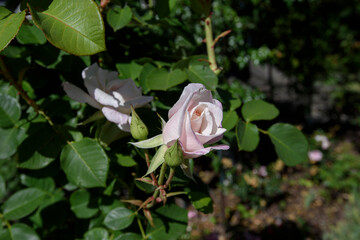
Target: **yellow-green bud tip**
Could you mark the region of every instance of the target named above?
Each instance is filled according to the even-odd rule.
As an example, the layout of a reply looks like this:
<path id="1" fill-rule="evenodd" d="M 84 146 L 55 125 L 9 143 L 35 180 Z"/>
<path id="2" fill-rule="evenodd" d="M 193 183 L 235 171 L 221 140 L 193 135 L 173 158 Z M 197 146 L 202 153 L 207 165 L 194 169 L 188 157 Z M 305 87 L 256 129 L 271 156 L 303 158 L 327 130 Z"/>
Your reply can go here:
<path id="1" fill-rule="evenodd" d="M 132 106 L 131 107 L 131 117 L 132 115 L 130 127 L 130 132 L 133 138 L 140 141 L 147 139 L 148 134 L 148 130 L 145 124 L 144 123 L 137 114 Z"/>
<path id="2" fill-rule="evenodd" d="M 183 163 L 184 157 L 183 159 L 183 154 L 181 146 L 178 141 L 177 139 L 176 142 L 166 151 L 164 156 L 166 164 L 173 168 L 179 166 Z"/>

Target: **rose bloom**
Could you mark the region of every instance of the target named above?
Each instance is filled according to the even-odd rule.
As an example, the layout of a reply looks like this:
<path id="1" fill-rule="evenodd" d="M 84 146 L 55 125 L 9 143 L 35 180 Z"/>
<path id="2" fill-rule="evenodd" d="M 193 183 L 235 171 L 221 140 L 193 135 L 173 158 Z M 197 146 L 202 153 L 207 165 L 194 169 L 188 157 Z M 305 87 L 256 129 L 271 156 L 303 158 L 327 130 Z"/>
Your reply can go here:
<path id="1" fill-rule="evenodd" d="M 184 154 L 184 158 L 195 158 L 206 154 L 214 149 L 223 150 L 229 149 L 229 146 L 223 145 L 204 147 L 204 144 L 211 144 L 221 139 L 226 129 L 222 128 L 221 124 L 223 117 L 222 104 L 217 100 L 213 98 L 211 92 L 205 88 L 202 84 L 192 83 L 185 87 L 180 98 L 169 111 L 168 115 L 169 119 L 163 129 L 163 137 L 164 143 L 170 146 L 178 139 Z"/>
<path id="2" fill-rule="evenodd" d="M 137 108 L 145 105 L 153 99 L 151 96 L 142 96 L 141 89 L 137 87 L 132 79 L 122 80 L 118 79 L 118 73 L 114 71 L 109 71 L 101 68 L 95 63 L 84 69 L 82 73 L 82 76 L 84 80 L 84 84 L 88 91 L 88 94 L 78 87 L 66 81 L 63 85 L 65 91 L 69 97 L 82 103 L 87 103 L 93 107 L 101 110 L 105 117 L 110 121 L 116 123 L 119 128 L 124 131 L 130 132 L 130 124 L 131 118 L 129 115 L 131 111 L 130 106 Z"/>

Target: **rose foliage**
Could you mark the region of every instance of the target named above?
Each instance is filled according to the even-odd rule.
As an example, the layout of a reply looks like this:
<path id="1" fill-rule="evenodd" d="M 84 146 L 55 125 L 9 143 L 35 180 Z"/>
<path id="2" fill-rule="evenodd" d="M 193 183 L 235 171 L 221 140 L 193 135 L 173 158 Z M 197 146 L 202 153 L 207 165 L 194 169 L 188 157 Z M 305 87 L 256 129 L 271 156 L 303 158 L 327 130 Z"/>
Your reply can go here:
<path id="1" fill-rule="evenodd" d="M 214 206 L 207 187 L 197 176 L 194 166 L 211 161 L 218 161 L 224 155 L 237 162 L 239 151 L 253 151 L 258 147 L 260 132 L 270 139 L 278 156 L 286 165 L 293 166 L 307 159 L 307 143 L 301 132 L 294 126 L 284 123 L 274 123 L 267 129 L 261 129 L 256 125 L 258 121 L 273 121 L 280 113 L 274 105 L 260 99 L 245 97 L 239 80 L 230 84 L 216 62 L 215 43 L 231 31 L 220 29 L 215 32 L 225 31 L 215 42 L 211 26 L 211 1 L 186 1 L 149 1 L 149 5 L 141 1 L 52 0 L 47 1 L 25 0 L 12 7 L 13 1 L 8 1 L 5 7 L 0 7 L 0 240 L 15 239 L 147 239 L 166 240 L 187 237 L 187 210 L 175 204 L 175 199 L 181 199 L 201 212 L 210 213 Z M 199 37 L 185 26 L 193 24 L 200 28 L 206 43 L 196 41 Z M 191 20 L 183 22 L 184 11 L 191 15 Z"/>

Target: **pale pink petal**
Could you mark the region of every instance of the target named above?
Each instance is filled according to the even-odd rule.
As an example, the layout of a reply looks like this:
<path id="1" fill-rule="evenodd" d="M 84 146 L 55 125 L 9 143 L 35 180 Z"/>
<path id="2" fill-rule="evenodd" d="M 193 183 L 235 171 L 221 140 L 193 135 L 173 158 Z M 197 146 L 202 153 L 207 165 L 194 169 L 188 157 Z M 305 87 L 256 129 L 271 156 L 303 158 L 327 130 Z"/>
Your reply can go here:
<path id="1" fill-rule="evenodd" d="M 63 85 L 64 90 L 68 96 L 74 100 L 78 101 L 82 103 L 87 103 L 95 108 L 101 109 L 100 108 L 102 107 L 97 102 L 81 89 L 74 85 L 68 82 L 64 82 Z"/>
<path id="2" fill-rule="evenodd" d="M 197 83 L 190 83 L 192 84 L 188 84 L 184 89 L 179 99 L 169 111 L 168 114 L 168 118 L 170 119 L 175 113 L 179 111 L 179 110 L 184 104 L 186 102 L 194 95 L 194 93 L 201 89 L 205 89 L 204 85 Z"/>
<path id="3" fill-rule="evenodd" d="M 129 115 L 122 113 L 112 108 L 106 107 L 104 107 L 101 109 L 104 115 L 108 121 L 113 122 L 117 124 L 123 125 L 129 123 Z"/>
<path id="4" fill-rule="evenodd" d="M 204 135 L 211 135 L 215 133 L 216 133 L 217 127 L 215 124 L 215 122 L 214 118 L 207 108 L 206 108 L 204 112 L 204 118 L 203 123 L 200 129 L 199 133 L 203 134 Z"/>
<path id="5" fill-rule="evenodd" d="M 203 144 L 210 144 L 218 141 L 222 139 L 223 135 L 226 130 L 225 128 L 218 128 L 216 133 L 212 135 L 204 135 L 200 133 L 195 133 L 199 141 Z"/>
<path id="6" fill-rule="evenodd" d="M 213 104 L 214 104 L 220 108 L 222 112 L 223 108 L 221 102 L 216 99 L 213 99 Z"/>
<path id="7" fill-rule="evenodd" d="M 190 115 L 187 111 L 184 116 L 186 118 L 185 119 L 182 132 L 179 140 L 180 140 L 181 143 L 184 151 L 185 152 L 191 151 L 190 152 L 203 148 L 203 146 L 192 129 L 191 126 L 190 119 Z"/>
<path id="8" fill-rule="evenodd" d="M 174 141 L 180 138 L 183 130 L 184 121 L 185 115 L 187 112 L 187 108 L 193 94 L 192 92 L 183 103 L 181 106 L 178 106 L 177 110 L 168 121 L 165 125 L 163 129 L 163 135 L 164 143 L 166 144 L 170 144 Z"/>
<path id="9" fill-rule="evenodd" d="M 100 89 L 96 88 L 95 91 L 94 96 L 96 101 L 97 101 L 101 104 L 107 106 L 111 106 L 115 108 L 117 108 L 119 105 L 118 101 L 112 96 L 105 92 Z"/>
<path id="10" fill-rule="evenodd" d="M 228 150 L 229 148 L 229 146 L 225 145 L 216 145 L 218 146 L 213 146 L 205 148 L 200 149 L 192 152 L 190 151 L 184 152 L 184 158 L 188 159 L 191 158 L 195 158 L 199 157 L 208 153 L 212 150 Z"/>

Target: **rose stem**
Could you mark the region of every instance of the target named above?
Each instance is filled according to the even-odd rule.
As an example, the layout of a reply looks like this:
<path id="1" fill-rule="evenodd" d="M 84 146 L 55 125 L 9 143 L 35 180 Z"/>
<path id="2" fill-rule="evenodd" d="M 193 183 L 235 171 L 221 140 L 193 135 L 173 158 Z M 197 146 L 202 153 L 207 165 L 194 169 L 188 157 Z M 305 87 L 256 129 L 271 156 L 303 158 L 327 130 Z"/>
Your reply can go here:
<path id="1" fill-rule="evenodd" d="M 167 168 L 167 164 L 164 162 L 162 165 L 160 172 L 160 174 L 158 184 L 159 186 L 155 191 L 153 195 L 153 200 L 147 207 L 147 208 L 151 208 L 155 203 L 156 202 L 156 198 L 159 196 L 160 188 L 163 188 L 162 183 L 163 185 L 166 170 Z"/>
<path id="2" fill-rule="evenodd" d="M 137 213 L 136 212 L 137 221 L 141 234 L 143 239 L 147 238 L 146 237 L 143 226 L 142 225 L 141 221 Z"/>
<path id="3" fill-rule="evenodd" d="M 211 16 L 208 16 L 205 20 L 205 30 L 206 42 L 208 59 L 210 64 L 210 68 L 215 74 L 219 74 L 221 70 L 217 67 L 215 55 L 213 37 L 211 20 Z"/>
<path id="4" fill-rule="evenodd" d="M 145 159 L 147 164 L 148 169 L 150 165 L 149 153 L 147 149 L 144 150 L 145 155 Z M 151 175 L 152 181 L 155 186 L 158 187 L 159 185 L 156 178 L 154 173 L 153 172 L 149 175 Z"/>
<path id="5" fill-rule="evenodd" d="M 171 168 L 170 171 L 169 175 L 166 182 L 164 186 L 164 189 L 166 189 L 169 185 L 171 183 L 172 179 L 174 176 L 175 172 L 175 168 Z"/>

